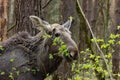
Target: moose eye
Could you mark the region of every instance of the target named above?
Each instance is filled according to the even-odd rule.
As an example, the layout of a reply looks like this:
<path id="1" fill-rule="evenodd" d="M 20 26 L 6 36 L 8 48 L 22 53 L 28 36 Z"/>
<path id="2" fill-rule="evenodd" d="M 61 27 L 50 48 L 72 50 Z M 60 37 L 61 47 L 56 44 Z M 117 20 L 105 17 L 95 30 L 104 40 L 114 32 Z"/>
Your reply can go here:
<path id="1" fill-rule="evenodd" d="M 57 30 L 54 28 L 53 31 L 54 32 Z"/>
<path id="2" fill-rule="evenodd" d="M 60 33 L 55 33 L 55 37 L 59 37 L 60 35 Z"/>

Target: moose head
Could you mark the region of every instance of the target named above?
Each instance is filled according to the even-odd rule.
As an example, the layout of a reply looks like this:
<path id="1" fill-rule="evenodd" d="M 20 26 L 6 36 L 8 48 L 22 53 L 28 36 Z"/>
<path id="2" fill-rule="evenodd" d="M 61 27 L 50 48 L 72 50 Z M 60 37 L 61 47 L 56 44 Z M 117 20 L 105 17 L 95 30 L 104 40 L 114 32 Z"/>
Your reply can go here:
<path id="1" fill-rule="evenodd" d="M 51 35 L 51 38 L 44 40 L 43 43 L 46 47 L 44 47 L 45 51 L 40 52 L 37 53 L 41 53 L 40 56 L 38 56 L 38 60 L 37 62 L 43 61 L 41 62 L 43 62 L 47 61 L 45 65 L 44 63 L 44 66 L 46 70 L 42 72 L 47 72 L 51 73 L 55 71 L 56 69 L 57 71 L 58 66 L 59 66 L 63 59 L 64 58 L 69 62 L 70 62 L 78 58 L 78 49 L 76 44 L 74 40 L 72 39 L 70 30 L 69 30 L 71 26 L 72 20 L 73 19 L 68 20 L 68 21 L 61 25 L 56 23 L 52 24 L 50 24 L 47 22 L 36 16 L 30 16 L 30 18 L 33 24 L 37 26 L 35 28 L 41 31 L 43 35 L 46 34 Z M 62 56 L 57 54 L 58 52 L 59 54 L 59 48 L 62 46 L 58 44 L 57 45 L 53 45 L 54 39 L 56 38 L 60 38 L 63 43 L 64 41 L 64 43 L 66 46 L 67 52 L 68 50 L 68 54 L 67 56 L 63 55 Z M 50 60 L 48 57 L 49 53 L 50 54 L 52 53 L 54 59 Z M 42 68 L 40 69 L 44 69 L 42 67 L 42 64 L 40 63 L 37 64 Z M 41 55 L 45 55 L 44 57 L 42 56 Z M 63 53 L 62 51 L 60 54 Z M 48 45 L 48 49 L 47 47 Z M 39 49 L 37 50 L 39 51 Z M 47 58 L 46 56 L 47 54 Z"/>
<path id="2" fill-rule="evenodd" d="M 52 38 L 60 37 L 60 39 L 64 42 L 67 47 L 67 52 L 68 50 L 69 54 L 67 57 L 71 60 L 74 59 L 72 60 L 77 59 L 78 55 L 78 50 L 77 46 L 75 42 L 71 37 L 71 32 L 69 30 L 71 26 L 72 20 L 72 19 L 69 20 L 65 23 L 61 25 L 56 23 L 52 24 L 50 24 L 47 22 L 36 16 L 32 16 L 31 14 L 30 18 L 33 23 L 34 24 L 35 24 L 37 29 L 43 32 L 44 35 L 46 33 L 52 36 Z"/>

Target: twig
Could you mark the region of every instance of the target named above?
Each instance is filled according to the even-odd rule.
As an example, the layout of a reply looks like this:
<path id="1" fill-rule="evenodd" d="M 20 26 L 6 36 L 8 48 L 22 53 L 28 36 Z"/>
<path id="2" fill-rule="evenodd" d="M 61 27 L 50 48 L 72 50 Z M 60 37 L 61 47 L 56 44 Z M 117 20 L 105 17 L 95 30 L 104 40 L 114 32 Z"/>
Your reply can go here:
<path id="1" fill-rule="evenodd" d="M 50 0 L 41 8 L 43 9 L 49 5 L 52 0 Z"/>
<path id="2" fill-rule="evenodd" d="M 11 31 L 15 26 L 14 24 L 12 27 L 7 30 L 7 32 Z"/>
<path id="3" fill-rule="evenodd" d="M 85 19 L 86 23 L 89 28 L 93 38 L 97 47 L 101 54 L 101 56 L 102 56 L 107 68 L 109 75 L 111 80 L 113 80 L 112 73 L 111 75 L 110 70 L 105 57 L 103 52 L 100 48 L 97 42 L 96 41 L 94 34 L 88 21 L 85 16 L 83 11 L 79 3 L 79 0 L 77 0 L 77 4 L 82 14 L 84 19 Z"/>

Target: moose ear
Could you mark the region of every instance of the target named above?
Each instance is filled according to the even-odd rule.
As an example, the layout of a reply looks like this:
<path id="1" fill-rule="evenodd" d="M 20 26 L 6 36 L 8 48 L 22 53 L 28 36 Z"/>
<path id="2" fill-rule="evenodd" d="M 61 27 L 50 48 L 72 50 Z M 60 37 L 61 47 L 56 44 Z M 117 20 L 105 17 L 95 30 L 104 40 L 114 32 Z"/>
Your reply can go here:
<path id="1" fill-rule="evenodd" d="M 71 19 L 67 21 L 61 26 L 63 26 L 69 30 L 71 26 L 72 22 L 72 18 L 69 18 Z"/>
<path id="2" fill-rule="evenodd" d="M 47 30 L 49 30 L 51 27 L 49 23 L 36 16 L 33 15 L 29 16 L 29 17 L 33 23 L 37 26 L 37 29 L 41 30 L 41 28 Z"/>

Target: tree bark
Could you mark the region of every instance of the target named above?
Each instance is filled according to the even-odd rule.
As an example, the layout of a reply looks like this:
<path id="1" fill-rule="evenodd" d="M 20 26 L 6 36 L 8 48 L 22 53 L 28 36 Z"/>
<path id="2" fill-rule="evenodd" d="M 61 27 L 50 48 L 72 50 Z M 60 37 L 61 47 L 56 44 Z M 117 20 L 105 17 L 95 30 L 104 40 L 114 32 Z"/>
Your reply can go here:
<path id="1" fill-rule="evenodd" d="M 120 64 L 119 66 L 120 57 L 119 53 L 120 55 L 120 46 L 117 44 L 116 44 L 113 46 L 114 52 L 112 56 L 112 65 L 113 63 L 112 67 L 113 77 L 116 79 L 114 80 L 119 80 L 120 78 L 118 76 L 119 70 L 120 72 L 119 68 Z M 120 3 L 119 5 L 120 1 L 120 0 L 116 0 L 115 3 L 115 7 L 114 20 L 115 20 L 114 24 L 114 28 L 113 29 L 115 34 L 120 34 L 120 30 L 117 30 L 117 26 L 120 26 L 120 17 L 119 19 L 120 13 Z M 116 40 L 116 41 L 120 41 L 120 38 L 119 38 L 117 39 Z"/>
<path id="2" fill-rule="evenodd" d="M 9 0 L 8 3 L 8 26 L 7 24 L 8 30 L 8 37 L 12 36 L 14 33 L 13 33 L 16 21 L 15 20 L 15 12 L 14 14 L 15 10 L 14 12 L 15 8 L 15 0 Z"/>
<path id="3" fill-rule="evenodd" d="M 2 41 L 7 39 L 7 20 L 8 22 L 7 16 L 7 12 L 8 8 L 7 10 L 8 4 L 8 0 L 0 0 L 0 37 Z"/>
<path id="4" fill-rule="evenodd" d="M 76 10 L 76 0 L 60 0 L 62 1 L 61 4 L 62 7 L 61 8 L 62 12 L 61 10 L 62 15 L 62 19 L 63 23 L 67 21 L 68 20 L 70 16 L 72 16 L 74 21 L 73 22 L 71 27 L 70 30 L 72 33 L 73 38 L 77 43 L 78 45 L 79 39 L 79 31 L 80 33 L 79 29 L 80 31 L 79 21 Z"/>
<path id="5" fill-rule="evenodd" d="M 15 33 L 21 31 L 27 31 L 31 34 L 33 35 L 36 34 L 36 31 L 32 28 L 33 24 L 31 22 L 29 18 L 30 15 L 35 15 L 40 17 L 43 18 L 42 15 L 42 2 L 41 1 L 43 0 L 16 0 L 15 11 L 15 18 L 16 22 L 15 29 Z"/>
<path id="6" fill-rule="evenodd" d="M 73 22 L 71 26 L 70 31 L 72 32 L 72 36 L 73 38 L 77 43 L 78 45 L 79 43 L 79 33 L 80 29 L 79 24 L 79 19 L 77 18 L 78 16 L 77 17 L 76 6 L 76 0 L 61 0 L 61 7 L 62 5 L 61 9 L 62 23 L 66 22 L 69 18 L 71 15 L 73 18 Z M 53 80 L 58 80 L 60 78 L 62 80 L 67 80 L 67 79 L 72 77 L 71 66 L 72 65 L 66 62 L 68 61 L 63 60 L 62 64 L 60 66 L 57 70 L 53 77 Z"/>

